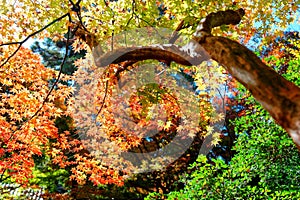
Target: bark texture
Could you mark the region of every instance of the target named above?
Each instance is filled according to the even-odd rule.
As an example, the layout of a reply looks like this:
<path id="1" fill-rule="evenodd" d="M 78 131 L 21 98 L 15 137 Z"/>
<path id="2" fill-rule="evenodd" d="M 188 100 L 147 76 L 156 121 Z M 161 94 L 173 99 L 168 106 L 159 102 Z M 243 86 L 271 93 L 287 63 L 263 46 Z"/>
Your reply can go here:
<path id="1" fill-rule="evenodd" d="M 109 52 L 98 58 L 95 58 L 95 64 L 99 67 L 104 67 L 110 64 L 117 64 L 122 62 L 127 61 L 135 62 L 149 59 L 153 59 L 168 63 L 173 61 L 179 64 L 186 65 L 186 66 L 197 65 L 204 61 L 209 59 L 209 56 L 206 54 L 204 49 L 199 47 L 201 45 L 193 43 L 187 45 L 183 47 L 179 47 L 173 44 L 167 44 L 163 45 L 159 44 L 150 46 L 136 47 L 122 48 Z M 190 48 L 191 45 L 198 46 L 198 48 Z M 194 56 L 191 51 L 194 51 Z"/>
<path id="2" fill-rule="evenodd" d="M 234 77 L 248 89 L 253 95 L 271 115 L 276 121 L 280 125 L 288 132 L 300 151 L 300 89 L 293 83 L 288 81 L 278 74 L 272 69 L 263 63 L 255 54 L 239 43 L 223 37 L 208 36 L 200 43 L 212 58 L 224 66 L 233 77 Z"/>

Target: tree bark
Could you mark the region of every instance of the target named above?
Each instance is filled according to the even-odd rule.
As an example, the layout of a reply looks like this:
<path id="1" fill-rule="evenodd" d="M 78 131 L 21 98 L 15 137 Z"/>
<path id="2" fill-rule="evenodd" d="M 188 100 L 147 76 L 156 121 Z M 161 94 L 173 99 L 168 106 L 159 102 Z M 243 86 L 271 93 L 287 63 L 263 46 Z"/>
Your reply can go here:
<path id="1" fill-rule="evenodd" d="M 288 81 L 278 74 L 272 69 L 266 65 L 252 52 L 244 46 L 239 43 L 223 37 L 208 36 L 203 40 L 200 43 L 212 58 L 225 67 L 231 75 L 244 85 L 271 115 L 277 123 L 283 127 L 289 134 L 300 151 L 300 89 L 296 85 L 289 81 Z"/>

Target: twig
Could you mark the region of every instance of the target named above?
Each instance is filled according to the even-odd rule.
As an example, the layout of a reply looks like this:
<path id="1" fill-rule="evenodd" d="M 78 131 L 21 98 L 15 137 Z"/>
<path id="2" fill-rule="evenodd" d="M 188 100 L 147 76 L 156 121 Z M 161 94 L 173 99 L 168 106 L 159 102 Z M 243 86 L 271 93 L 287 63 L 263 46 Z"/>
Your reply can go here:
<path id="1" fill-rule="evenodd" d="M 5 173 L 5 171 L 8 169 L 4 169 L 2 173 L 0 178 L 0 182 L 4 181 L 5 180 L 7 179 L 5 177 L 3 180 L 3 177 Z"/>
<path id="2" fill-rule="evenodd" d="M 42 104 L 38 110 L 36 112 L 28 121 L 29 121 L 35 117 L 40 111 L 44 105 L 47 101 L 51 93 L 54 89 L 54 88 L 57 84 L 60 79 L 61 74 L 62 74 L 64 64 L 65 64 L 68 54 L 69 37 L 70 31 L 71 31 L 70 27 L 68 27 L 67 38 L 66 45 L 66 49 L 64 57 L 62 63 L 60 65 L 60 69 L 57 77 L 55 81 L 47 95 Z"/>
<path id="3" fill-rule="evenodd" d="M 81 15 L 81 10 L 80 6 L 81 0 L 79 0 L 74 4 L 72 0 L 70 0 L 68 1 L 72 4 L 73 8 L 72 6 L 72 11 L 76 12 L 76 14 L 79 20 L 81 26 L 85 31 L 89 33 L 89 31 L 88 31 L 83 23 Z"/>
<path id="4" fill-rule="evenodd" d="M 0 46 L 4 46 L 16 44 L 19 44 L 18 48 L 0 65 L 0 68 L 6 64 L 18 51 L 21 47 L 28 39 L 37 34 L 48 28 L 48 27 L 61 20 L 67 16 L 69 16 L 69 13 L 67 13 L 58 18 L 54 20 L 39 30 L 27 36 L 23 41 L 15 42 L 6 43 L 4 44 L 0 44 Z"/>
<path id="5" fill-rule="evenodd" d="M 108 80 L 106 80 L 105 87 L 105 93 L 103 98 L 101 107 L 100 108 L 97 113 L 96 117 L 95 118 L 95 123 L 98 116 L 101 112 L 103 107 L 104 107 L 106 98 L 107 97 L 108 87 Z"/>
<path id="6" fill-rule="evenodd" d="M 172 34 L 170 40 L 169 38 L 169 43 L 172 44 L 174 44 L 177 39 L 179 38 L 180 34 L 178 33 L 184 26 L 184 20 L 182 20 L 179 24 L 175 30 Z"/>
<path id="7" fill-rule="evenodd" d="M 135 14 L 135 0 L 133 0 L 132 3 L 132 14 L 128 21 L 127 22 L 125 27 L 127 28 L 130 22 L 133 18 Z"/>

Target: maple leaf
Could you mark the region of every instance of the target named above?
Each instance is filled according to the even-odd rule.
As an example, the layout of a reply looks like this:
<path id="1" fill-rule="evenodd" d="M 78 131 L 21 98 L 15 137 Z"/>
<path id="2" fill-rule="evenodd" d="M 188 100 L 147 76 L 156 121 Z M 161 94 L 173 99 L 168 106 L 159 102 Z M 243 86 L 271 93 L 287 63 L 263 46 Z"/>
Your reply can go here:
<path id="1" fill-rule="evenodd" d="M 167 121 L 165 124 L 164 129 L 168 130 L 171 126 L 172 124 L 172 122 L 171 121 Z"/>

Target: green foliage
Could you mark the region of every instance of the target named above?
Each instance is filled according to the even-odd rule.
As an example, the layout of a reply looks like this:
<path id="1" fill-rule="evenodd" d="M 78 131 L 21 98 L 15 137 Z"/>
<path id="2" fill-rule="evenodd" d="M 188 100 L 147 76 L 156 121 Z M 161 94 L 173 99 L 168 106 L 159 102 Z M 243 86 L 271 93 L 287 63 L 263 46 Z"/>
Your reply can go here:
<path id="1" fill-rule="evenodd" d="M 164 196 L 157 193 L 152 193 L 148 195 L 146 199 L 300 199 L 300 164 L 299 153 L 291 140 L 283 129 L 275 123 L 268 113 L 254 100 L 252 96 L 247 97 L 247 104 L 251 104 L 252 108 L 247 111 L 247 115 L 236 119 L 232 122 L 235 127 L 235 132 L 238 136 L 234 148 L 236 154 L 228 166 L 221 160 L 213 160 L 213 164 L 207 162 L 206 156 L 200 156 L 196 162 L 190 168 L 194 170 L 191 174 L 187 174 L 181 180 L 185 185 L 184 189 L 178 191 L 174 191 Z M 299 84 L 299 60 L 295 59 L 289 62 L 289 67 L 285 76 L 288 79 Z M 248 92 L 241 85 L 240 88 L 244 95 Z"/>
<path id="2" fill-rule="evenodd" d="M 236 186 L 242 187 L 239 193 L 243 196 L 248 193 L 248 197 L 257 196 L 261 198 L 273 197 L 286 197 L 289 199 L 299 199 L 300 195 L 300 170 L 300 164 L 299 155 L 291 140 L 284 131 L 284 130 L 275 124 L 267 113 L 259 106 L 255 106 L 252 113 L 239 119 L 235 120 L 235 130 L 239 135 L 235 148 L 237 155 L 232 159 L 230 167 L 232 170 L 232 178 L 239 178 L 233 182 Z M 251 193 L 251 191 L 255 191 L 255 193 Z"/>
<path id="3" fill-rule="evenodd" d="M 293 82 L 298 86 L 300 86 L 300 80 L 299 76 L 300 68 L 300 55 L 298 58 L 293 60 L 289 61 L 289 65 L 290 67 L 288 69 L 286 74 L 284 74 L 284 77 L 289 79 L 289 80 Z"/>
<path id="4" fill-rule="evenodd" d="M 255 106 L 253 113 L 235 120 L 235 130 L 239 135 L 234 148 L 237 153 L 228 166 L 221 160 L 213 160 L 214 165 L 207 163 L 204 156 L 199 157 L 196 163 L 190 167 L 197 170 L 180 181 L 186 183 L 183 190 L 172 192 L 167 195 L 167 199 L 239 199 L 300 199 L 300 162 L 299 155 L 291 140 L 284 131 L 284 130 L 275 124 L 267 113 L 259 106 Z M 163 198 L 157 194 L 151 193 L 146 199 Z"/>
<path id="5" fill-rule="evenodd" d="M 44 188 L 49 192 L 51 193 L 56 192 L 58 192 L 62 186 L 65 186 L 65 183 L 68 179 L 69 175 L 68 171 L 64 169 L 60 169 L 52 163 L 49 157 L 50 156 L 44 156 L 40 157 L 36 157 L 35 160 L 36 165 L 33 171 L 33 174 L 34 178 L 30 179 L 30 184 L 34 184 Z"/>
<path id="6" fill-rule="evenodd" d="M 31 48 L 34 53 L 38 53 L 42 58 L 43 59 L 43 63 L 46 67 L 56 69 L 54 70 L 58 70 L 60 69 L 60 65 L 62 62 L 64 55 L 66 43 L 62 41 L 59 41 L 55 42 L 49 38 L 45 38 L 42 42 L 35 41 Z M 73 63 L 76 60 L 83 57 L 85 54 L 84 50 L 79 52 L 79 53 L 74 52 L 71 45 L 69 45 L 68 58 L 65 63 L 63 67 L 62 72 L 63 74 L 72 75 L 76 69 Z"/>

